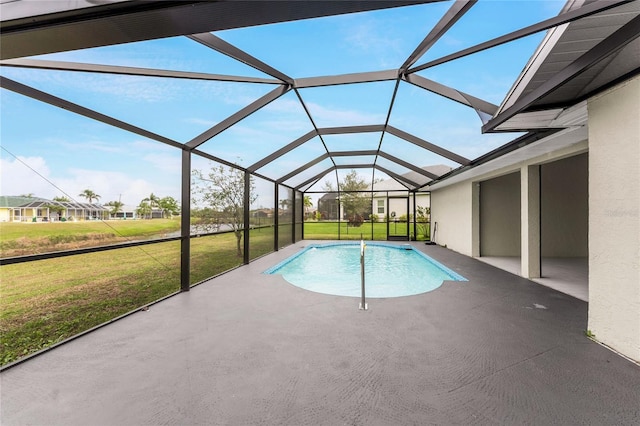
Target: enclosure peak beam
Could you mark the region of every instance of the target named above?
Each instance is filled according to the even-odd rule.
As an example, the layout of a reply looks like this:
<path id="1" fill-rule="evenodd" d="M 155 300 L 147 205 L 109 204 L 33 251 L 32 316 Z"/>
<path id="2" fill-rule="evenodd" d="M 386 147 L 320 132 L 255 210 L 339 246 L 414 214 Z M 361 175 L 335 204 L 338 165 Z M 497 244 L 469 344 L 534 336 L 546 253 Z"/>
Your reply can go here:
<path id="1" fill-rule="evenodd" d="M 404 186 L 408 189 L 413 189 L 420 185 L 414 182 L 409 179 L 376 164 L 374 168 L 388 175 Z"/>
<path id="2" fill-rule="evenodd" d="M 397 79 L 398 75 L 398 70 L 386 70 L 382 71 L 377 71 L 361 73 L 341 74 L 343 75 L 311 77 L 295 79 L 294 83 L 294 87 L 299 89 L 330 86 L 352 84 L 377 82 L 386 81 L 391 81 Z"/>
<path id="3" fill-rule="evenodd" d="M 319 173 L 313 177 L 300 184 L 293 189 L 295 190 L 299 190 L 306 185 L 318 180 L 319 179 L 323 176 L 332 171 L 336 169 L 336 166 L 334 165 L 323 171 Z"/>
<path id="4" fill-rule="evenodd" d="M 336 127 L 318 128 L 318 134 L 323 135 L 348 134 L 355 133 L 362 133 L 381 132 L 385 130 L 385 125 L 362 125 L 360 126 L 348 126 Z"/>
<path id="5" fill-rule="evenodd" d="M 219 123 L 190 141 L 186 145 L 189 149 L 194 149 L 245 118 L 281 96 L 289 91 L 291 87 L 284 85 L 280 85 L 280 86 L 224 120 Z"/>
<path id="6" fill-rule="evenodd" d="M 391 134 L 430 151 L 451 160 L 463 165 L 468 165 L 471 161 L 466 158 L 440 147 L 408 133 L 391 126 L 387 126 L 387 132 Z"/>
<path id="7" fill-rule="evenodd" d="M 317 135 L 316 131 L 312 130 L 292 142 L 288 144 L 264 158 L 253 164 L 246 169 L 250 171 L 255 171 L 269 163 L 274 160 L 287 153 L 308 141 Z"/>
<path id="8" fill-rule="evenodd" d="M 377 154 L 377 150 L 354 150 L 350 151 L 332 151 L 328 153 L 333 157 L 337 157 L 360 156 L 374 156 Z"/>
<path id="9" fill-rule="evenodd" d="M 412 164 L 401 159 L 391 155 L 383 151 L 379 151 L 378 154 L 381 157 L 389 160 L 395 163 L 411 170 L 422 175 L 431 179 L 435 179 L 439 177 L 439 176 L 425 170 Z"/>
<path id="10" fill-rule="evenodd" d="M 499 107 L 496 105 L 458 90 L 436 82 L 415 74 L 408 74 L 402 77 L 407 82 L 421 88 L 472 108 L 480 115 L 481 120 L 485 123 L 487 120 L 480 113 L 487 115 L 492 116 L 498 111 Z"/>
<path id="11" fill-rule="evenodd" d="M 371 163 L 370 164 L 344 165 L 336 165 L 335 168 L 336 170 L 341 169 L 358 169 L 373 168 L 375 164 Z"/>
<path id="12" fill-rule="evenodd" d="M 288 180 L 318 163 L 325 159 L 329 158 L 329 153 L 324 153 L 305 164 L 278 179 L 276 179 L 276 183 L 280 184 Z"/>
<path id="13" fill-rule="evenodd" d="M 449 9 L 446 13 L 414 51 L 410 55 L 400 68 L 402 74 L 430 49 L 464 14 L 478 1 L 476 0 L 468 0 L 464 1 L 456 1 Z"/>
<path id="14" fill-rule="evenodd" d="M 229 43 L 210 33 L 202 33 L 188 36 L 191 39 L 219 52 L 243 63 L 292 86 L 294 85 L 294 80 L 290 77 L 272 67 Z"/>

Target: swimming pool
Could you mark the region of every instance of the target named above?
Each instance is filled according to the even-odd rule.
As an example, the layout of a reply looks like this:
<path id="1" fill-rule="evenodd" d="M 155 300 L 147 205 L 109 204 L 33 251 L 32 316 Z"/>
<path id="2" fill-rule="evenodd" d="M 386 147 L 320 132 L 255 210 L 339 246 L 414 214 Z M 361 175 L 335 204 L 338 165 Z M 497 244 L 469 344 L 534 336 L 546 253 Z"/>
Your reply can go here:
<path id="1" fill-rule="evenodd" d="M 397 245 L 370 242 L 365 245 L 365 280 L 367 297 L 378 298 L 396 297 L 412 295 L 428 292 L 440 287 L 445 280 L 466 281 L 465 278 L 407 244 Z M 280 274 L 290 283 L 306 290 L 335 295 L 359 297 L 361 281 L 360 258 L 360 242 L 346 242 L 344 243 L 313 244 L 264 272 L 268 274 Z"/>

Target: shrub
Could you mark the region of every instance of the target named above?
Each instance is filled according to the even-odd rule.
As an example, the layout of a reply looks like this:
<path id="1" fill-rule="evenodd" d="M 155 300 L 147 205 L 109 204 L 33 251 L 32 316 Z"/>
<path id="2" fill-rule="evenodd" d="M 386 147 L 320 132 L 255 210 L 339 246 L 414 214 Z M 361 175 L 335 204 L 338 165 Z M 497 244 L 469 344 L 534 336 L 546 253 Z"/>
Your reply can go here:
<path id="1" fill-rule="evenodd" d="M 356 214 L 348 218 L 348 226 L 353 227 L 360 227 L 364 221 L 364 218 L 360 215 Z"/>

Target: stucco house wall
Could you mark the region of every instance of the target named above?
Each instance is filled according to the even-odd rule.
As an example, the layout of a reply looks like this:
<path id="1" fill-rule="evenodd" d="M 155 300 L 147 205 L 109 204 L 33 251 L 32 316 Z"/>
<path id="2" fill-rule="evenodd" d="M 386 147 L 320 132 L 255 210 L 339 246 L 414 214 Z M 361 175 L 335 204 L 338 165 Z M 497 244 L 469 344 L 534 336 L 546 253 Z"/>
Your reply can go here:
<path id="1" fill-rule="evenodd" d="M 588 100 L 589 134 L 589 304 L 588 327 L 598 340 L 640 362 L 640 119 L 640 77 L 636 77 Z"/>
<path id="2" fill-rule="evenodd" d="M 471 180 L 445 187 L 431 193 L 431 227 L 432 241 L 458 252 L 470 256 L 474 255 L 472 238 L 473 232 L 473 189 Z"/>

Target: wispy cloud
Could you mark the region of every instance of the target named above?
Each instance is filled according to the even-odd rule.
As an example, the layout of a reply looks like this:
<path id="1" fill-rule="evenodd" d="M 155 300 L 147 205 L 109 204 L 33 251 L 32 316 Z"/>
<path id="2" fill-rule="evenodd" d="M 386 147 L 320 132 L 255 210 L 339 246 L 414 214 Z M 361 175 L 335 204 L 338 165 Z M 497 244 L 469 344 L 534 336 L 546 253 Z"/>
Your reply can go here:
<path id="1" fill-rule="evenodd" d="M 402 50 L 402 39 L 396 36 L 392 36 L 390 31 L 385 30 L 390 24 L 374 18 L 370 18 L 365 20 L 361 20 L 355 25 L 349 25 L 345 30 L 345 41 L 351 45 L 354 49 L 368 53 L 373 52 L 380 54 L 380 52 L 393 53 L 399 54 Z"/>
<path id="2" fill-rule="evenodd" d="M 0 159 L 0 174 L 1 180 L 0 191 L 1 195 L 16 195 L 32 193 L 37 196 L 50 199 L 56 196 L 65 196 L 78 201 L 84 201 L 79 195 L 84 189 L 89 188 L 101 196 L 100 202 L 104 203 L 108 201 L 120 199 L 127 204 L 136 204 L 143 198 L 152 192 L 162 196 L 170 196 L 179 197 L 179 187 L 175 186 L 170 186 L 148 179 L 136 177 L 120 172 L 75 168 L 64 170 L 57 170 L 53 174 L 45 159 L 41 157 L 18 157 L 18 159 Z M 158 167 L 165 166 L 170 172 L 171 165 L 161 158 L 156 158 L 152 156 L 145 161 L 155 162 Z"/>
<path id="3" fill-rule="evenodd" d="M 307 106 L 311 113 L 312 117 L 319 122 L 315 123 L 322 127 L 327 126 L 340 126 L 355 125 L 378 124 L 383 124 L 386 118 L 386 113 L 369 113 L 353 110 L 330 108 L 322 106 L 316 103 L 308 102 Z"/>
<path id="4" fill-rule="evenodd" d="M 5 195 L 18 195 L 32 193 L 40 196 L 44 193 L 51 194 L 52 186 L 47 181 L 50 177 L 50 170 L 46 163 L 45 159 L 41 157 L 28 157 L 18 156 L 18 158 L 0 158 L 0 194 Z"/>
<path id="5" fill-rule="evenodd" d="M 193 117 L 189 118 L 187 118 L 183 120 L 183 122 L 193 124 L 195 124 L 208 127 L 208 128 L 212 127 L 217 124 L 217 122 L 213 120 L 204 119 Z"/>
<path id="6" fill-rule="evenodd" d="M 93 152 L 118 153 L 122 153 L 126 152 L 123 146 L 115 145 L 111 143 L 100 141 L 87 141 L 77 142 L 61 141 L 57 141 L 56 145 L 69 150 L 74 153 L 83 152 Z"/>

